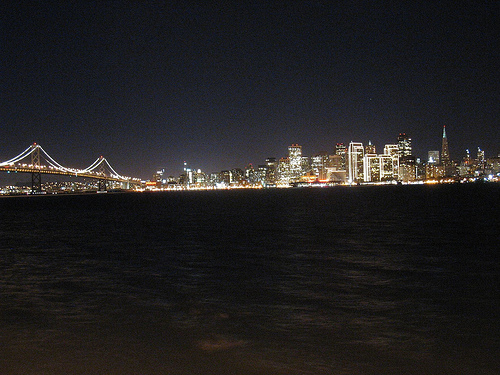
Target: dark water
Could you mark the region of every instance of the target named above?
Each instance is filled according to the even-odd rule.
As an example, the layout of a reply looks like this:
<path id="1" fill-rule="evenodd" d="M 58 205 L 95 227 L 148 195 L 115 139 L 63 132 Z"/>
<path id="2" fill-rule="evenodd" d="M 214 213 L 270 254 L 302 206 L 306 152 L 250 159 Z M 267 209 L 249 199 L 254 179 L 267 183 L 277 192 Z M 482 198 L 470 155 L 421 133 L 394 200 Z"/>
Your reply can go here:
<path id="1" fill-rule="evenodd" d="M 399 374 L 498 374 L 500 370 L 500 185 L 480 185 L 367 187 L 316 189 L 24 197 L 0 199 L 0 374 Z"/>

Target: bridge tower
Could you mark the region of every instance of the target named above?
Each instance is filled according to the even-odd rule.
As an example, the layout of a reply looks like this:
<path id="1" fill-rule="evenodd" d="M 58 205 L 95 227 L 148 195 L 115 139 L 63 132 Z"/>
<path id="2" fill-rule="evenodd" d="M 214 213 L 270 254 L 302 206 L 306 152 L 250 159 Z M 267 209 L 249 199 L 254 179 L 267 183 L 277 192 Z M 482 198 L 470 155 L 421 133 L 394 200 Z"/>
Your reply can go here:
<path id="1" fill-rule="evenodd" d="M 31 194 L 41 193 L 42 189 L 41 175 L 40 171 L 41 167 L 40 162 L 40 148 L 35 142 L 32 147 L 34 147 L 34 151 L 31 154 L 31 163 L 34 170 L 31 174 L 32 179 L 32 183 Z"/>
<path id="2" fill-rule="evenodd" d="M 107 192 L 107 180 L 105 176 L 105 169 L 104 162 L 101 162 L 99 171 L 99 175 L 101 176 L 98 180 L 98 192 Z"/>

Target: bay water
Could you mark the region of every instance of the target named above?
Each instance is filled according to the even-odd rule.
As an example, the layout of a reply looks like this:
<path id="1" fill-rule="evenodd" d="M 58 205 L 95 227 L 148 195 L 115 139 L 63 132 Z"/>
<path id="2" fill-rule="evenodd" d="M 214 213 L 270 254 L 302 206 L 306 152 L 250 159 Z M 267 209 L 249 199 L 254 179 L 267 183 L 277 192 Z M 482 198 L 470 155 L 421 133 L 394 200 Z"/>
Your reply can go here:
<path id="1" fill-rule="evenodd" d="M 0 374 L 215 374 L 269 375 L 300 374 L 500 374 L 500 185 L 494 184 L 430 186 L 390 186 L 143 193 L 117 193 L 0 198 Z"/>

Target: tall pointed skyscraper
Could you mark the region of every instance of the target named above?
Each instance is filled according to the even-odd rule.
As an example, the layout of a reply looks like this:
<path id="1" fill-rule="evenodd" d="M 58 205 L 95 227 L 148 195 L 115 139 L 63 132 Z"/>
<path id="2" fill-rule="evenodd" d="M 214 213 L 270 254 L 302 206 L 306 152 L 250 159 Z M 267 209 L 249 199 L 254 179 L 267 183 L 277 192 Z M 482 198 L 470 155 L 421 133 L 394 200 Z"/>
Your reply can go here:
<path id="1" fill-rule="evenodd" d="M 441 153 L 441 161 L 444 166 L 450 166 L 451 162 L 449 152 L 445 126 L 443 126 L 442 148 Z"/>

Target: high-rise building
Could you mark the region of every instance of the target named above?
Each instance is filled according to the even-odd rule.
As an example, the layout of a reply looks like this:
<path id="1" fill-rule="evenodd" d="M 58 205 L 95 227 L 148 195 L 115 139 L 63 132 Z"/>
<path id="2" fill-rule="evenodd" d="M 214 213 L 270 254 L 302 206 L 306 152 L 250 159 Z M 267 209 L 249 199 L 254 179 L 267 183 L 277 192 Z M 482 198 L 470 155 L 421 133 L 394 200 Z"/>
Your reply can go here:
<path id="1" fill-rule="evenodd" d="M 290 161 L 288 157 L 286 158 L 280 158 L 280 159 L 277 166 L 277 184 L 283 186 L 287 186 L 289 185 L 291 181 L 290 166 Z"/>
<path id="2" fill-rule="evenodd" d="M 268 157 L 267 159 L 266 157 L 266 166 L 267 166 L 265 179 L 266 185 L 273 185 L 276 183 L 277 175 L 276 177 L 277 165 L 276 158 L 272 157 Z"/>
<path id="3" fill-rule="evenodd" d="M 445 126 L 443 126 L 442 144 L 441 157 L 441 163 L 446 167 L 450 165 L 451 165 L 451 161 L 449 152 L 448 143 Z"/>
<path id="4" fill-rule="evenodd" d="M 481 150 L 478 146 L 477 153 L 477 161 L 481 163 L 484 163 L 485 161 L 485 154 L 483 150 Z"/>
<path id="5" fill-rule="evenodd" d="M 398 157 L 388 154 L 383 154 L 379 155 L 373 154 L 365 154 L 363 162 L 364 168 L 364 182 L 377 182 L 392 181 L 397 179 L 398 173 Z"/>
<path id="6" fill-rule="evenodd" d="M 291 183 L 299 180 L 303 173 L 303 166 L 302 147 L 297 144 L 293 144 L 288 147 L 289 153 L 289 163 Z"/>
<path id="7" fill-rule="evenodd" d="M 440 156 L 439 151 L 428 151 L 428 158 L 427 163 L 430 164 L 439 164 L 440 162 Z"/>
<path id="8" fill-rule="evenodd" d="M 397 180 L 399 175 L 399 153 L 398 155 L 399 148 L 397 144 L 386 144 L 384 147 L 384 156 L 388 156 L 392 159 L 390 163 L 384 158 L 384 168 L 383 168 L 386 179 L 393 180 Z M 392 167 L 392 173 L 387 172 L 386 168 Z"/>
<path id="9" fill-rule="evenodd" d="M 344 143 L 337 143 L 335 149 L 335 154 L 340 156 L 340 170 L 346 170 L 346 157 L 347 149 Z"/>
<path id="10" fill-rule="evenodd" d="M 344 154 L 343 166 L 342 163 L 342 156 L 337 154 L 333 155 L 330 155 L 328 156 L 329 160 L 328 165 L 330 166 L 327 168 L 334 168 L 331 170 L 340 171 L 342 170 L 345 171 L 345 156 Z"/>
<path id="11" fill-rule="evenodd" d="M 308 156 L 302 156 L 301 171 L 301 176 L 305 174 L 310 172 L 310 161 Z"/>
<path id="12" fill-rule="evenodd" d="M 153 174 L 153 181 L 160 182 L 161 182 L 165 179 L 163 177 L 165 170 L 163 169 L 159 170 L 157 170 L 156 173 Z"/>
<path id="13" fill-rule="evenodd" d="M 327 169 L 330 165 L 330 159 L 327 153 L 325 152 L 320 152 L 312 157 L 311 160 L 311 168 L 312 170 L 319 180 L 325 180 L 327 177 Z"/>
<path id="14" fill-rule="evenodd" d="M 368 145 L 365 146 L 365 154 L 376 154 L 376 149 L 375 145 L 372 144 L 370 140 L 368 144 Z"/>
<path id="15" fill-rule="evenodd" d="M 353 183 L 363 181 L 363 168 L 364 148 L 362 143 L 356 142 L 350 142 L 349 145 L 347 155 L 348 179 L 348 183 Z"/>
<path id="16" fill-rule="evenodd" d="M 399 180 L 407 182 L 412 181 L 416 179 L 416 160 L 412 153 L 412 145 L 411 138 L 405 133 L 400 133 L 398 137 L 398 145 L 399 167 L 398 176 Z"/>
<path id="17" fill-rule="evenodd" d="M 242 169 L 238 168 L 234 168 L 230 170 L 230 182 L 238 184 L 245 180 L 245 177 L 250 178 L 254 177 L 253 176 L 253 168 L 252 164 L 249 164 L 245 170 L 245 173 Z"/>
<path id="18" fill-rule="evenodd" d="M 435 179 L 443 177 L 444 173 L 444 168 L 440 164 L 440 152 L 436 150 L 434 151 L 428 151 L 428 156 L 427 163 L 425 166 L 425 179 Z"/>
<path id="19" fill-rule="evenodd" d="M 183 166 L 184 164 L 184 169 L 183 167 L 184 173 L 182 176 L 183 176 L 181 179 L 183 184 L 189 187 L 190 185 L 194 183 L 194 172 L 190 167 L 189 169 L 186 161 L 184 161 Z"/>
<path id="20" fill-rule="evenodd" d="M 232 173 L 228 170 L 224 170 L 219 173 L 219 185 L 225 187 L 230 186 L 232 177 L 231 174 Z"/>
<path id="21" fill-rule="evenodd" d="M 406 156 L 404 157 L 402 163 L 400 158 L 399 175 L 398 174 L 399 180 L 400 180 L 404 182 L 408 182 L 416 180 L 417 175 L 416 170 L 416 159 L 415 157 L 410 155 L 411 156 Z"/>
<path id="22" fill-rule="evenodd" d="M 393 181 L 397 179 L 398 175 L 398 158 L 391 155 L 381 154 L 383 155 L 379 155 L 380 165 L 380 181 Z"/>
<path id="23" fill-rule="evenodd" d="M 411 138 L 405 133 L 400 133 L 397 139 L 398 143 L 398 154 L 400 157 L 404 157 L 412 155 L 412 145 Z"/>
<path id="24" fill-rule="evenodd" d="M 363 174 L 365 182 L 376 182 L 380 181 L 380 161 L 379 157 L 375 154 L 365 154 L 363 160 L 364 174 Z"/>
<path id="25" fill-rule="evenodd" d="M 384 147 L 384 155 L 389 155 L 397 157 L 398 155 L 399 148 L 397 144 L 386 144 Z"/>
<path id="26" fill-rule="evenodd" d="M 258 184 L 262 186 L 266 186 L 266 178 L 268 169 L 267 164 L 262 164 L 264 165 L 258 165 L 257 169 L 255 169 L 254 174 L 254 184 Z"/>
<path id="27" fill-rule="evenodd" d="M 455 163 L 451 160 L 446 132 L 446 129 L 444 125 L 443 127 L 442 145 L 441 158 L 441 163 L 444 169 L 444 176 L 447 177 L 451 177 L 456 176 L 457 172 L 457 169 Z"/>
<path id="28" fill-rule="evenodd" d="M 438 179 L 444 177 L 444 168 L 442 165 L 430 163 L 427 163 L 426 167 L 425 168 L 425 178 L 428 179 Z"/>

